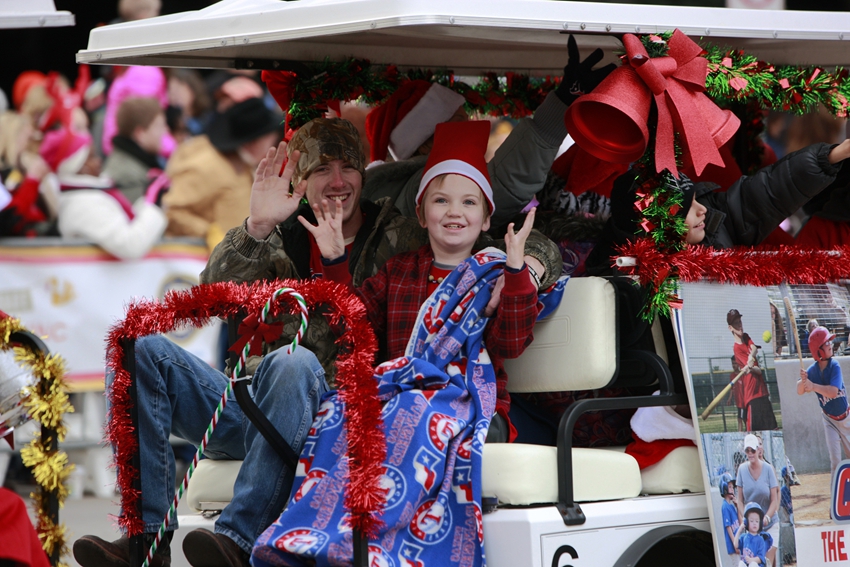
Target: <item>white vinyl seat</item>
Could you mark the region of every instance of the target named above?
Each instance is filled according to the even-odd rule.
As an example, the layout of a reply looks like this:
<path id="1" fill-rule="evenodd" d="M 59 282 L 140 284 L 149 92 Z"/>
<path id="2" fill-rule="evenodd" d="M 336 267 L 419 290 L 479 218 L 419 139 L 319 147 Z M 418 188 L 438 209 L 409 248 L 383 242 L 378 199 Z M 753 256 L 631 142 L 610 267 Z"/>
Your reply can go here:
<path id="1" fill-rule="evenodd" d="M 573 494 L 568 496 L 569 503 L 614 500 L 642 495 L 703 491 L 698 456 L 694 447 L 677 449 L 660 462 L 641 472 L 635 459 L 620 450 L 569 448 L 569 471 L 559 470 L 559 451 L 557 447 L 508 443 L 485 445 L 483 465 L 483 496 L 497 498 L 500 503 L 512 505 L 546 505 L 558 503 L 563 496 L 564 475 L 569 475 Z M 510 391 L 514 393 L 591 390 L 610 386 L 618 376 L 620 360 L 620 332 L 617 313 L 619 292 L 612 282 L 601 277 L 571 278 L 567 285 L 564 298 L 556 312 L 536 324 L 534 341 L 520 358 L 505 361 Z M 235 479 L 241 462 L 201 460 L 187 489 L 188 505 L 195 510 L 217 510 L 230 500 Z"/>

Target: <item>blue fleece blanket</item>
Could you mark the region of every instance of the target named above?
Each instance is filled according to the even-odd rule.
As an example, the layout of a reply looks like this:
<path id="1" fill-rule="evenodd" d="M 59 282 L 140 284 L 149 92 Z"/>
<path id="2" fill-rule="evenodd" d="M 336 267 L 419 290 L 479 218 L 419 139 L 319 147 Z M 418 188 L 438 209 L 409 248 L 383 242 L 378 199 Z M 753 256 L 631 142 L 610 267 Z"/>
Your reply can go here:
<path id="1" fill-rule="evenodd" d="M 485 249 L 459 265 L 423 305 L 404 357 L 384 363 L 376 369 L 387 445 L 387 457 L 381 483 L 386 495 L 380 538 L 369 542 L 369 567 L 421 567 L 428 565 L 475 567 L 485 565 L 481 504 L 482 449 L 496 401 L 496 377 L 482 338 L 488 320 L 482 316 L 496 279 L 504 270 L 505 254 L 495 249 Z M 300 457 L 290 501 L 285 511 L 257 540 L 251 558 L 253 566 L 335 566 L 352 564 L 353 548 L 349 514 L 343 505 L 348 473 L 347 445 L 341 405 L 334 391 L 324 398 Z M 545 317 L 558 306 L 566 283 L 566 277 L 538 297 L 544 307 L 539 317 Z"/>

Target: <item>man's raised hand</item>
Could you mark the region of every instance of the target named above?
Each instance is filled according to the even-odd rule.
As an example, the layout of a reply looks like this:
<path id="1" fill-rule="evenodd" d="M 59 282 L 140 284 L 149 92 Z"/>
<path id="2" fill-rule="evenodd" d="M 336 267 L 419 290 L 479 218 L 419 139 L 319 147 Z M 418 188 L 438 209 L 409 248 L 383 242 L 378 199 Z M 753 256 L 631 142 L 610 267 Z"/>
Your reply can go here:
<path id="1" fill-rule="evenodd" d="M 331 209 L 331 205 L 327 199 L 322 199 L 321 205 L 315 202 L 312 206 L 318 224 L 313 225 L 301 215 L 297 216 L 299 221 L 313 236 L 321 253 L 322 257 L 328 260 L 334 260 L 341 257 L 345 252 L 345 244 L 342 231 L 343 217 L 343 207 L 341 201 L 334 201 L 334 210 Z"/>
<path id="2" fill-rule="evenodd" d="M 295 150 L 287 161 L 286 156 L 287 145 L 283 141 L 276 147 L 270 148 L 257 167 L 250 197 L 250 211 L 246 229 L 254 238 L 265 239 L 274 229 L 276 225 L 290 217 L 298 208 L 302 197 L 306 189 L 306 180 L 302 182 L 290 192 L 290 182 L 301 153 Z"/>

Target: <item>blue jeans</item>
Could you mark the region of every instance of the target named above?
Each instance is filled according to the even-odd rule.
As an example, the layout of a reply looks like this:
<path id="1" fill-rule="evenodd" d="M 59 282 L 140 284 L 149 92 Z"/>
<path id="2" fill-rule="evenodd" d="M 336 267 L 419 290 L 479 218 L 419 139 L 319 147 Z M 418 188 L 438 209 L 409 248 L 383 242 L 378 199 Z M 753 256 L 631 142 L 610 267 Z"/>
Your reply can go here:
<path id="1" fill-rule="evenodd" d="M 170 434 L 199 445 L 229 380 L 225 374 L 161 336 L 149 336 L 136 341 L 136 352 L 142 494 L 142 517 L 145 533 L 158 531 L 173 499 L 175 482 L 175 464 L 169 441 Z M 244 460 L 234 487 L 233 499 L 216 522 L 215 531 L 231 538 L 249 554 L 257 537 L 280 515 L 287 503 L 295 472 L 289 469 L 243 414 L 235 399 L 231 395 L 205 451 L 207 458 Z M 265 357 L 252 378 L 253 399 L 296 453 L 300 453 L 323 393 L 328 390 L 323 369 L 313 353 L 300 346 L 291 355 L 281 349 Z"/>

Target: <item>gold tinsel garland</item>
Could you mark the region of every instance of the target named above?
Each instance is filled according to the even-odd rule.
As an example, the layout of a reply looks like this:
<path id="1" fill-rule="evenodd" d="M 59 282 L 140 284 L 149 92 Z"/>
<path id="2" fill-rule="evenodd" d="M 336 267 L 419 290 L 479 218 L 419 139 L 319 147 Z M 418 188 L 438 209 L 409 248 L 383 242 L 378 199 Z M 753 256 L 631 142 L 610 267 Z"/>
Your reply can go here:
<path id="1" fill-rule="evenodd" d="M 29 369 L 40 380 L 32 388 L 28 388 L 23 402 L 30 416 L 44 427 L 55 430 L 58 442 L 64 440 L 67 429 L 63 422 L 63 414 L 75 411 L 69 402 L 64 377 L 64 361 L 60 356 L 47 354 L 21 346 L 11 346 L 10 337 L 15 332 L 28 332 L 16 318 L 0 318 L 0 349 L 5 350 L 13 349 L 16 362 Z M 50 558 L 58 549 L 60 558 L 68 554 L 65 525 L 52 521 L 49 511 L 50 495 L 56 496 L 61 509 L 68 494 L 66 482 L 75 465 L 68 463 L 67 454 L 62 451 L 50 452 L 38 436 L 20 451 L 24 465 L 32 471 L 39 490 L 30 494 L 35 504 L 37 519 L 36 528 L 44 550 Z M 60 560 L 57 567 L 68 567 Z"/>

